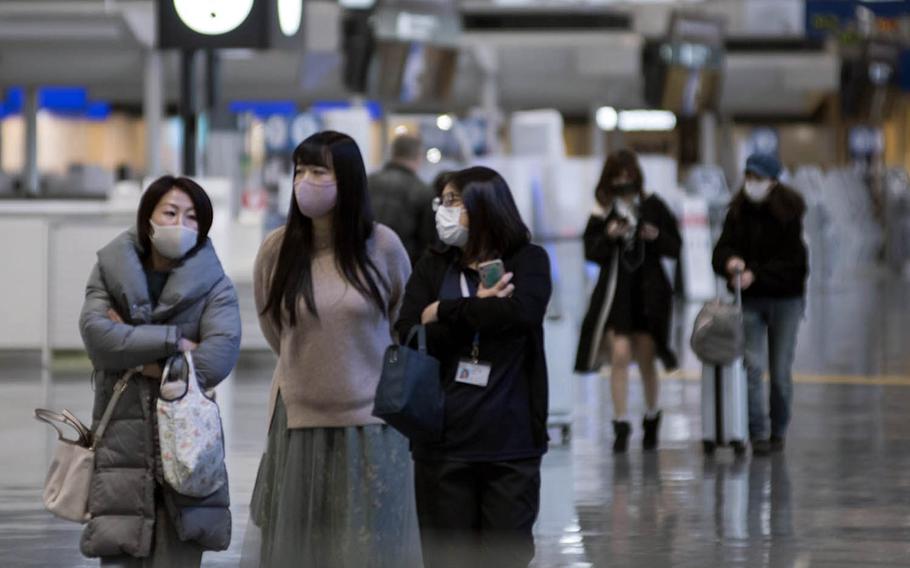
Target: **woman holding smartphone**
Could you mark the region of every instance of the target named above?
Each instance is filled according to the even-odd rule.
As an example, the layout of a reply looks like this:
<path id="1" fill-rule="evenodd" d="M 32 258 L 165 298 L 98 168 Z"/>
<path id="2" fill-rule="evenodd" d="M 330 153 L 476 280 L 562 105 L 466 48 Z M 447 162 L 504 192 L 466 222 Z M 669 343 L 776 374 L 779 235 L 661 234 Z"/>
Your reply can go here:
<path id="1" fill-rule="evenodd" d="M 643 421 L 643 449 L 650 450 L 657 448 L 661 414 L 658 402 L 659 388 L 655 358 L 659 357 L 667 370 L 676 369 L 676 358 L 668 346 L 672 307 L 672 288 L 661 263 L 664 258 L 679 258 L 681 239 L 675 217 L 658 196 L 644 194 L 643 175 L 635 153 L 623 149 L 608 157 L 595 192 L 597 205 L 588 222 L 584 235 L 585 257 L 601 266 L 601 272 L 583 323 L 576 362 L 576 372 L 598 372 L 603 358 L 601 353 L 607 351 L 611 367 L 611 391 L 614 410 L 614 453 L 626 452 L 631 431 L 627 408 L 629 367 L 634 358 L 638 363 L 643 381 L 646 409 Z"/>
<path id="2" fill-rule="evenodd" d="M 444 434 L 437 443 L 412 443 L 418 513 L 426 568 L 457 566 L 527 566 L 535 554 L 532 528 L 539 510 L 540 461 L 547 448 L 547 377 L 543 341 L 543 320 L 551 292 L 550 266 L 546 251 L 530 242 L 529 231 L 521 219 L 509 189 L 502 177 L 490 168 L 476 167 L 453 173 L 435 204 L 437 228 L 443 246 L 429 252 L 419 261 L 407 286 L 397 330 L 403 338 L 414 325 L 425 324 L 429 352 L 440 361 L 440 373 L 446 394 Z"/>

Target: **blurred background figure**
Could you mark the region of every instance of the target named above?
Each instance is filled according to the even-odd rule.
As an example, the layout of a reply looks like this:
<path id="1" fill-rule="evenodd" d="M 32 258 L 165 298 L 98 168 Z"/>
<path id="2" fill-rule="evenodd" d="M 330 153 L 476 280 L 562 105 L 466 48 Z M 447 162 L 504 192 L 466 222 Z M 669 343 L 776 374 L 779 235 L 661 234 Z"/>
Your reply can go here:
<path id="1" fill-rule="evenodd" d="M 422 162 L 422 141 L 417 137 L 409 135 L 401 135 L 394 139 L 391 149 L 391 159 L 382 169 L 369 177 L 368 183 L 376 221 L 389 227 L 397 233 L 406 249 L 413 265 L 431 244 L 435 242 L 436 235 L 434 218 L 432 208 L 433 192 L 417 175 Z"/>
<path id="2" fill-rule="evenodd" d="M 793 393 L 792 372 L 799 327 L 805 313 L 806 282 L 808 274 L 808 254 L 803 238 L 803 218 L 806 212 L 805 202 L 800 195 L 780 182 L 781 165 L 776 157 L 765 154 L 753 154 L 747 159 L 744 186 L 731 204 L 721 237 L 714 251 L 714 268 L 717 274 L 729 279 L 742 272 L 743 305 L 746 345 L 745 358 L 749 384 L 749 431 L 754 453 L 758 455 L 783 450 L 785 436 L 790 420 Z M 770 371 L 770 439 L 764 400 L 763 374 L 767 367 Z"/>
<path id="3" fill-rule="evenodd" d="M 643 380 L 646 410 L 643 422 L 643 449 L 652 450 L 657 447 L 661 414 L 658 403 L 659 387 L 656 360 L 658 356 L 668 371 L 676 368 L 677 358 L 668 345 L 673 299 L 672 287 L 661 263 L 663 258 L 679 258 L 681 239 L 676 218 L 661 198 L 644 192 L 644 177 L 636 155 L 627 149 L 608 156 L 595 191 L 597 205 L 588 222 L 584 235 L 585 257 L 601 266 L 600 276 L 583 323 L 576 362 L 577 372 L 597 371 L 602 360 L 601 351 L 605 351 L 610 364 L 610 377 L 613 406 L 614 453 L 626 452 L 631 430 L 627 409 L 629 365 L 636 360 Z"/>

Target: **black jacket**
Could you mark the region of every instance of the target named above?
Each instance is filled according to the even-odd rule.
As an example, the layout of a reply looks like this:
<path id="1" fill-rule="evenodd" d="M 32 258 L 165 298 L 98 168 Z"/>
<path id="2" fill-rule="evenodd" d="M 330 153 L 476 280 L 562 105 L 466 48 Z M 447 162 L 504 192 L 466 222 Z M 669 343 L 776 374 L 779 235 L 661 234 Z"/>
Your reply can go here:
<path id="1" fill-rule="evenodd" d="M 766 200 L 760 203 L 754 203 L 741 192 L 734 198 L 724 224 L 723 232 L 714 250 L 713 265 L 715 273 L 727 279 L 726 266 L 731 257 L 738 256 L 746 262 L 747 269 L 755 274 L 755 281 L 743 294 L 745 298 L 787 298 L 802 297 L 805 293 L 805 285 L 808 274 L 808 253 L 802 236 L 803 226 L 802 221 L 806 211 L 805 202 L 799 194 L 779 183 L 771 192 Z"/>
<path id="2" fill-rule="evenodd" d="M 394 163 L 389 163 L 381 170 L 371 175 L 368 180 L 371 202 L 376 221 L 390 227 L 399 237 L 408 252 L 412 265 L 416 263 L 427 249 L 436 242 L 437 237 L 434 214 L 432 210 L 433 192 L 410 169 Z"/>
<path id="3" fill-rule="evenodd" d="M 643 303 L 650 326 L 648 332 L 655 341 L 661 361 L 668 370 L 676 369 L 677 357 L 669 347 L 669 339 L 673 300 L 673 289 L 661 263 L 663 258 L 678 259 L 681 247 L 681 238 L 675 216 L 658 196 L 652 194 L 641 203 L 639 227 L 642 223 L 652 224 L 660 230 L 656 241 L 644 243 L 644 259 L 640 268 Z M 607 237 L 607 224 L 616 217 L 612 211 L 607 215 L 591 215 L 583 237 L 586 260 L 599 264 L 601 271 L 587 312 L 582 324 L 581 335 L 576 356 L 576 371 L 581 373 L 597 371 L 603 358 L 599 352 L 604 331 L 603 326 L 612 307 L 608 295 L 615 256 L 622 246 L 622 241 Z"/>
<path id="4" fill-rule="evenodd" d="M 509 298 L 460 298 L 439 300 L 438 322 L 427 325 L 428 351 L 440 361 L 441 377 L 446 394 L 445 411 L 445 433 L 441 443 L 411 446 L 416 460 L 500 461 L 538 457 L 547 450 L 548 383 L 543 339 L 543 321 L 551 293 L 551 275 L 548 255 L 540 246 L 527 244 L 503 258 L 506 271 L 514 273 L 515 293 Z M 431 250 L 419 261 L 408 283 L 396 330 L 403 339 L 413 326 L 419 324 L 425 308 L 439 299 L 447 271 L 459 262 L 460 251 L 450 248 L 443 251 Z M 470 357 L 475 332 L 480 334 L 480 360 L 493 364 L 489 385 L 483 388 L 454 381 L 460 358 Z M 466 269 L 465 273 L 476 284 L 478 277 L 476 272 Z"/>

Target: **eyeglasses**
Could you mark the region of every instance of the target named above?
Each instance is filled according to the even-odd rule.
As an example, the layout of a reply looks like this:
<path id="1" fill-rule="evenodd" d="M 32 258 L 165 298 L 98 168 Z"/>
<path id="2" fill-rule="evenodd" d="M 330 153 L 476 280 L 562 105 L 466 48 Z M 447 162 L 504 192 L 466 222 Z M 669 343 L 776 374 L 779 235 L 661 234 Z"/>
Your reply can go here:
<path id="1" fill-rule="evenodd" d="M 433 199 L 432 204 L 433 212 L 437 211 L 441 207 L 456 207 L 462 205 L 463 202 L 460 196 L 453 193 L 449 193 L 440 198 L 438 197 Z"/>

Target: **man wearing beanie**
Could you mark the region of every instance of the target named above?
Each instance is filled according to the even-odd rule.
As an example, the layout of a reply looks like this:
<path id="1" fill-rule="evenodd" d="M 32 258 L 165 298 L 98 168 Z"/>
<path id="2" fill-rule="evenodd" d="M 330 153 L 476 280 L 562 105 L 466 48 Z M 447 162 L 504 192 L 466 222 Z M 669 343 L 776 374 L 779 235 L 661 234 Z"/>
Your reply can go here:
<path id="1" fill-rule="evenodd" d="M 753 154 L 747 159 L 744 184 L 731 203 L 720 239 L 715 248 L 713 262 L 715 272 L 732 283 L 737 273 L 742 273 L 744 322 L 746 341 L 745 361 L 748 375 L 749 429 L 753 453 L 759 455 L 782 451 L 791 416 L 792 396 L 792 369 L 799 326 L 804 314 L 808 256 L 802 233 L 806 206 L 800 195 L 779 181 L 782 168 L 778 158 L 768 154 Z M 766 412 L 763 376 L 766 368 L 770 373 L 770 394 L 768 408 Z"/>

